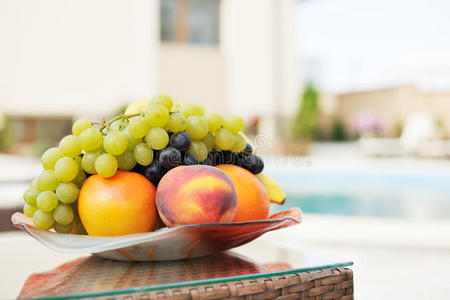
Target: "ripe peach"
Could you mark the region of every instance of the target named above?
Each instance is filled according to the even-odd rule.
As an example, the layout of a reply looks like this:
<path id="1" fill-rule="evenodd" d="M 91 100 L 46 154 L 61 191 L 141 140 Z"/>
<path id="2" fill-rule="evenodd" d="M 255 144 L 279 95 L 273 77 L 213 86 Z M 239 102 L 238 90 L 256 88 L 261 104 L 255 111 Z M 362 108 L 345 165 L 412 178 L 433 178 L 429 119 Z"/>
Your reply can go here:
<path id="1" fill-rule="evenodd" d="M 212 223 L 221 222 L 231 222 L 235 216 L 237 204 L 237 197 L 235 189 L 231 180 L 224 172 L 214 167 L 204 165 L 179 166 L 171 170 L 163 177 L 158 185 L 156 196 L 156 205 L 160 216 L 164 223 L 169 227 L 188 224 Z"/>

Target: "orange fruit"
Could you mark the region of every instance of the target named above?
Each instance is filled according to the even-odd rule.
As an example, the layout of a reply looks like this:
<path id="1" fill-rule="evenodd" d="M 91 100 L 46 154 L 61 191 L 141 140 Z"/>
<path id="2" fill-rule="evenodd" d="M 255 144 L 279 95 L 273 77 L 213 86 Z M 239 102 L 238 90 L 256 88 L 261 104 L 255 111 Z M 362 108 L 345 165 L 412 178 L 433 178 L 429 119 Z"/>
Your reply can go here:
<path id="1" fill-rule="evenodd" d="M 78 202 L 78 210 L 80 218 L 88 234 L 96 236 L 113 236 L 137 233 L 148 232 L 154 230 L 157 222 L 157 211 L 155 201 L 156 190 L 153 184 L 140 174 L 132 172 L 118 171 L 115 175 L 109 178 L 105 178 L 99 175 L 92 175 L 85 181 L 80 191 Z"/>
<path id="2" fill-rule="evenodd" d="M 267 191 L 259 180 L 250 172 L 238 166 L 232 165 L 219 165 L 215 167 L 220 169 L 230 177 L 236 190 L 237 196 L 237 210 L 233 222 L 242 222 L 246 221 L 267 219 L 269 215 L 270 200 Z"/>

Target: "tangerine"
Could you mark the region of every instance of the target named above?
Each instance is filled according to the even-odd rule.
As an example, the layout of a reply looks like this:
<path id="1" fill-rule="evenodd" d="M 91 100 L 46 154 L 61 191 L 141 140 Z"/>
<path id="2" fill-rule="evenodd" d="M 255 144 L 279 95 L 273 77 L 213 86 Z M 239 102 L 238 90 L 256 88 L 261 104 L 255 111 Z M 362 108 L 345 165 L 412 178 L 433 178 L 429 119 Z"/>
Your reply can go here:
<path id="1" fill-rule="evenodd" d="M 215 167 L 220 169 L 230 177 L 236 190 L 237 196 L 237 210 L 233 222 L 242 222 L 246 221 L 267 219 L 269 215 L 270 201 L 267 191 L 255 175 L 245 169 L 235 165 L 219 165 Z"/>
<path id="2" fill-rule="evenodd" d="M 89 235 L 100 236 L 113 236 L 154 231 L 158 219 L 155 201 L 156 190 L 153 184 L 140 174 L 132 172 L 118 171 L 115 175 L 109 178 L 105 178 L 99 175 L 92 175 L 85 181 L 79 193 L 78 206 L 78 210 L 81 221 Z"/>

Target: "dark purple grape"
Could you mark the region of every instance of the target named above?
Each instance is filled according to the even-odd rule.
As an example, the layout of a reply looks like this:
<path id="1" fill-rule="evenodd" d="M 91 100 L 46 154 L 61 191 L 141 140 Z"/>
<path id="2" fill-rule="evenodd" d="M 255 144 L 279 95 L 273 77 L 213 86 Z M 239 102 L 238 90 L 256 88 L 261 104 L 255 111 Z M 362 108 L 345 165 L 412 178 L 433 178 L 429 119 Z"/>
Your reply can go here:
<path id="1" fill-rule="evenodd" d="M 170 137 L 175 133 L 170 130 L 168 130 L 167 133 L 169 137 Z"/>
<path id="2" fill-rule="evenodd" d="M 198 160 L 197 156 L 191 153 L 187 153 L 184 155 L 183 164 L 184 165 L 194 165 L 199 164 L 199 160 Z"/>
<path id="3" fill-rule="evenodd" d="M 245 155 L 242 153 L 234 153 L 234 165 L 242 167 L 242 160 L 243 160 Z"/>
<path id="4" fill-rule="evenodd" d="M 158 160 L 162 167 L 163 167 L 168 170 L 181 165 L 182 163 L 182 157 L 180 152 L 178 149 L 171 147 L 166 147 L 166 148 L 160 151 Z"/>
<path id="5" fill-rule="evenodd" d="M 258 156 L 254 155 L 245 155 L 241 161 L 242 167 L 246 169 L 252 173 L 255 174 L 261 173 L 264 167 L 264 163 L 262 159 Z"/>
<path id="6" fill-rule="evenodd" d="M 223 164 L 234 164 L 234 157 L 233 152 L 229 151 L 222 151 L 223 159 Z"/>
<path id="7" fill-rule="evenodd" d="M 158 160 L 153 160 L 153 162 L 149 165 L 143 169 L 143 175 L 156 186 L 157 186 L 162 177 L 164 176 L 167 171 L 159 164 Z"/>
<path id="8" fill-rule="evenodd" d="M 212 156 L 212 158 L 214 165 L 217 165 L 224 164 L 224 156 L 222 151 L 214 151 L 214 150 L 210 152 Z"/>
<path id="9" fill-rule="evenodd" d="M 209 162 L 208 163 L 208 165 L 214 166 L 219 164 L 221 164 L 217 162 L 219 162 L 219 158 L 220 152 L 213 150 L 209 152 L 205 161 Z"/>
<path id="10" fill-rule="evenodd" d="M 159 160 L 159 157 L 161 150 L 153 150 L 153 161 L 158 160 Z"/>
<path id="11" fill-rule="evenodd" d="M 206 158 L 202 163 L 204 165 L 215 166 L 215 153 L 211 152 L 209 153 L 208 154 Z"/>
<path id="12" fill-rule="evenodd" d="M 135 172 L 141 174 L 143 174 L 145 169 L 145 166 L 143 166 L 137 163 L 133 169 L 130 171 Z"/>
<path id="13" fill-rule="evenodd" d="M 245 148 L 242 152 L 245 154 L 249 154 L 248 155 L 252 154 L 253 150 L 252 146 L 248 143 L 247 143 Z"/>
<path id="14" fill-rule="evenodd" d="M 169 142 L 169 146 L 177 149 L 182 153 L 186 153 L 189 149 L 191 146 L 191 140 L 188 134 L 184 132 L 180 132 L 173 134 L 170 138 Z"/>

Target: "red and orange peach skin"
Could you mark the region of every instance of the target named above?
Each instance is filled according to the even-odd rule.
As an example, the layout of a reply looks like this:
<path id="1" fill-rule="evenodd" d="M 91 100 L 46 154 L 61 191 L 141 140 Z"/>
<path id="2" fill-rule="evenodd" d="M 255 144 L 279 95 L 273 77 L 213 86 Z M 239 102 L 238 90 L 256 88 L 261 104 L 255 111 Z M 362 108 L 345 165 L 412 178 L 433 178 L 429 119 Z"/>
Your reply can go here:
<path id="1" fill-rule="evenodd" d="M 158 185 L 156 196 L 156 205 L 160 216 L 163 222 L 169 227 L 189 224 L 216 223 L 231 222 L 235 216 L 237 205 L 237 198 L 236 191 L 230 178 L 222 171 L 214 167 L 203 165 L 194 165 L 190 166 L 183 166 L 177 167 L 171 170 L 163 177 Z"/>

